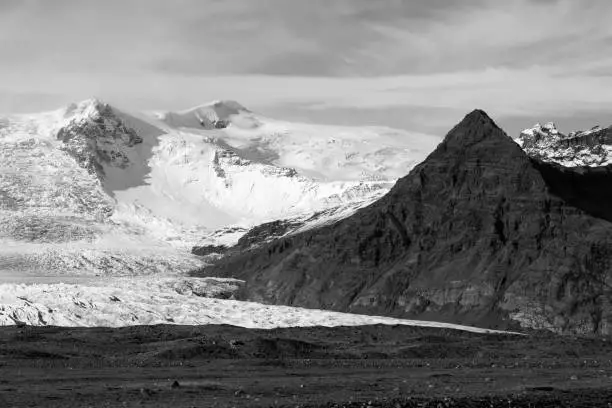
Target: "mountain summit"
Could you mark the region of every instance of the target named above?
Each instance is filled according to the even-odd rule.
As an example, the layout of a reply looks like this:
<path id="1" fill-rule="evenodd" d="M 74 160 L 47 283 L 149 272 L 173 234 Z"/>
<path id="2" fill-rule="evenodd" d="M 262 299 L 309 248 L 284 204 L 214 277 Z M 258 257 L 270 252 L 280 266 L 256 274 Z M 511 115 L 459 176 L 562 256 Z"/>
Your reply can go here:
<path id="1" fill-rule="evenodd" d="M 586 332 L 609 333 L 612 320 L 609 288 L 612 254 L 612 225 L 578 199 L 580 187 L 590 195 L 598 183 L 612 181 L 607 173 L 576 172 L 532 159 L 482 111 L 476 109 L 449 132 L 437 148 L 405 177 L 399 180 L 389 193 L 377 202 L 334 224 L 284 238 L 245 253 L 231 256 L 201 273 L 236 277 L 247 281 L 247 290 L 252 300 L 306 307 L 478 324 L 491 327 L 516 326 L 551 329 L 560 332 Z M 599 197 L 603 205 L 612 205 L 611 197 Z"/>
<path id="2" fill-rule="evenodd" d="M 253 120 L 253 127 L 257 122 L 249 110 L 236 101 L 230 100 L 217 100 L 210 103 L 202 105 L 189 109 L 177 112 L 168 112 L 160 116 L 162 120 L 171 126 L 201 129 L 222 129 L 228 127 L 232 121 L 241 117 L 247 117 Z"/>
<path id="3" fill-rule="evenodd" d="M 463 120 L 459 123 L 449 132 L 444 140 L 444 144 L 454 144 L 467 146 L 479 142 L 488 137 L 496 137 L 503 132 L 485 112 L 479 109 L 478 108 L 465 116 Z"/>
<path id="4" fill-rule="evenodd" d="M 104 166 L 124 168 L 130 165 L 128 150 L 143 141 L 142 137 L 132 128 L 126 125 L 122 119 L 116 114 L 110 105 L 95 99 L 91 99 L 69 106 L 66 110 L 65 117 L 67 123 L 58 130 L 56 136 L 63 144 L 61 148 L 74 158 L 81 166 L 101 179 L 105 176 Z"/>

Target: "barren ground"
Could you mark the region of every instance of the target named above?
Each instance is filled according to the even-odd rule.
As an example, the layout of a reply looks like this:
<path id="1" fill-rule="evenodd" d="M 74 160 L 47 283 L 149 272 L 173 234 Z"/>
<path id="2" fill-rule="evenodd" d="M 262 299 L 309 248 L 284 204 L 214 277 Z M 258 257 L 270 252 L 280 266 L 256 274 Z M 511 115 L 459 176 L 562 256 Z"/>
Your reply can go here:
<path id="1" fill-rule="evenodd" d="M 398 326 L 379 326 L 258 330 L 224 326 L 181 326 L 161 325 L 110 328 L 4 327 L 0 329 L 0 407 L 83 407 L 160 406 L 185 407 L 369 407 L 610 407 L 612 402 L 612 338 L 562 337 L 544 333 L 532 333 L 528 336 L 478 334 L 452 330 Z"/>

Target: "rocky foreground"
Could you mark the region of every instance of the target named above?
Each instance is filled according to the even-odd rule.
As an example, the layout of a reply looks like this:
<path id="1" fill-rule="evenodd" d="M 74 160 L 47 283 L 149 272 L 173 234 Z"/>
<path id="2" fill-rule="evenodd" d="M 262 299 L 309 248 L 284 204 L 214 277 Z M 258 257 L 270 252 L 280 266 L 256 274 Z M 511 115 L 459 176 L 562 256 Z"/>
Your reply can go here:
<path id="1" fill-rule="evenodd" d="M 193 407 L 391 407 L 607 407 L 612 398 L 612 338 L 571 337 L 540 333 L 524 336 L 471 333 L 453 330 L 394 326 L 377 326 L 257 330 L 226 326 L 168 326 L 159 325 L 120 328 L 5 327 L 0 329 L 0 407 L 38 406 L 51 407 L 155 407 L 160 406 Z"/>

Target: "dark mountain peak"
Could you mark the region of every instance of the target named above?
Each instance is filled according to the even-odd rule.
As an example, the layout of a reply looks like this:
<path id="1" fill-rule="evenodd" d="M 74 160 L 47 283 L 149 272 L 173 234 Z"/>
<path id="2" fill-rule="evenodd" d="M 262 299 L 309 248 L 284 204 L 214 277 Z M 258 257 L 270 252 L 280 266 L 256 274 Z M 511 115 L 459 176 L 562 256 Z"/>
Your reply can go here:
<path id="1" fill-rule="evenodd" d="M 424 162 L 415 169 L 424 168 L 431 165 L 449 167 L 446 165 L 452 163 L 451 167 L 452 172 L 456 171 L 455 167 L 467 165 L 471 162 L 477 162 L 495 167 L 504 166 L 517 172 L 521 172 L 523 166 L 529 166 L 529 157 L 514 140 L 505 133 L 484 111 L 477 109 L 468 114 L 456 125 L 449 131 L 443 140 Z"/>
<path id="2" fill-rule="evenodd" d="M 463 120 L 456 125 L 449 133 L 450 134 L 459 130 L 464 129 L 472 129 L 474 130 L 479 129 L 485 131 L 489 131 L 494 129 L 503 133 L 503 132 L 497 125 L 488 115 L 487 113 L 480 109 L 476 109 L 466 115 Z"/>
<path id="3" fill-rule="evenodd" d="M 465 116 L 463 120 L 456 125 L 446 136 L 443 142 L 447 147 L 463 149 L 478 143 L 486 141 L 493 145 L 497 143 L 501 145 L 500 147 L 508 146 L 510 143 L 515 144 L 510 137 L 507 136 L 503 130 L 499 128 L 495 122 L 482 110 L 476 109 Z"/>
<path id="4" fill-rule="evenodd" d="M 470 121 L 480 121 L 484 123 L 486 122 L 490 122 L 494 124 L 494 122 L 488 115 L 484 110 L 478 109 L 474 109 L 474 110 L 467 114 L 464 119 L 463 121 L 469 120 Z"/>

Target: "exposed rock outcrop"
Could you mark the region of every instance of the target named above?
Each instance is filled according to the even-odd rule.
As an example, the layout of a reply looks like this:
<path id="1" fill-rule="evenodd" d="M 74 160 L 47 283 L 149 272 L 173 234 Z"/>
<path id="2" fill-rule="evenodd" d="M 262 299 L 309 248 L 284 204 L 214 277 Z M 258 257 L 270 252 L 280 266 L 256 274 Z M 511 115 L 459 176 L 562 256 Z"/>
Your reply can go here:
<path id="1" fill-rule="evenodd" d="M 248 297 L 252 300 L 278 304 L 484 325 L 489 327 L 518 326 L 548 329 L 565 333 L 611 333 L 610 276 L 612 272 L 612 195 L 599 187 L 612 183 L 610 169 L 567 169 L 531 158 L 482 111 L 476 110 L 449 132 L 443 142 L 425 160 L 399 181 L 386 196 L 351 216 L 330 225 L 282 238 L 248 251 L 227 256 L 215 265 L 199 271 L 199 275 L 235 277 L 246 281 Z"/>
<path id="2" fill-rule="evenodd" d="M 104 178 L 104 165 L 122 168 L 126 168 L 130 163 L 125 150 L 143 142 L 135 130 L 125 125 L 121 118 L 115 115 L 111 106 L 96 100 L 89 100 L 69 108 L 67 114 L 73 115 L 67 124 L 58 130 L 56 137 L 63 142 L 62 150 L 68 153 L 83 167 L 100 179 Z"/>
<path id="3" fill-rule="evenodd" d="M 207 256 L 213 254 L 224 254 L 230 248 L 225 245 L 217 245 L 207 244 L 209 245 L 194 246 L 191 251 L 192 254 L 200 256 Z"/>
<path id="4" fill-rule="evenodd" d="M 596 126 L 586 131 L 571 132 L 566 135 L 558 131 L 554 123 L 550 122 L 544 125 L 537 124 L 532 128 L 526 129 L 518 136 L 517 141 L 529 155 L 544 161 L 557 163 L 566 166 L 599 166 L 612 164 L 612 128 L 603 128 Z"/>

